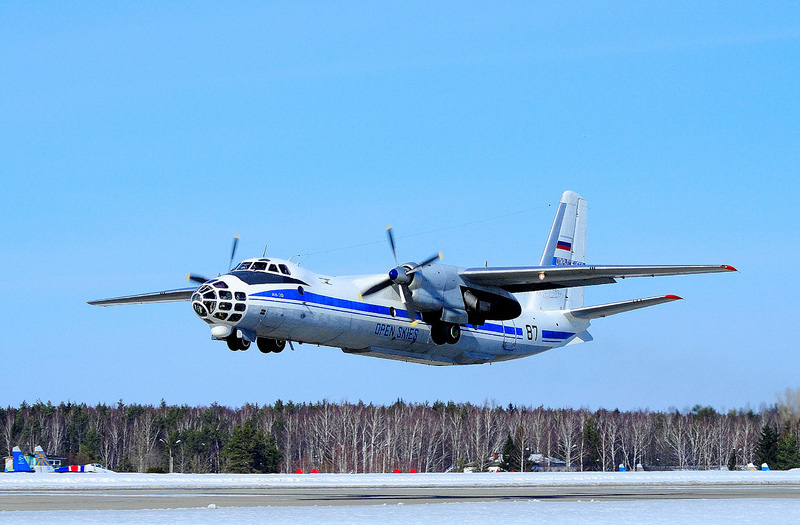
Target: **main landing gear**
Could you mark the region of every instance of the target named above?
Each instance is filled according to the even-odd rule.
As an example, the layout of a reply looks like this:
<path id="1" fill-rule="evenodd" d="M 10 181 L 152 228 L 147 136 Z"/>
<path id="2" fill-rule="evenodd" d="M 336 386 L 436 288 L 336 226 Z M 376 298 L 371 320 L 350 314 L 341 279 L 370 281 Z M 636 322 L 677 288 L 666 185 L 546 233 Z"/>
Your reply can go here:
<path id="1" fill-rule="evenodd" d="M 286 340 L 278 340 L 259 337 L 256 341 L 259 351 L 263 353 L 279 353 L 283 351 L 286 345 Z"/>
<path id="2" fill-rule="evenodd" d="M 460 338 L 461 332 L 460 326 L 456 324 L 441 322 L 437 322 L 432 325 L 431 332 L 431 337 L 434 343 L 438 345 L 447 344 L 454 344 L 458 342 Z"/>

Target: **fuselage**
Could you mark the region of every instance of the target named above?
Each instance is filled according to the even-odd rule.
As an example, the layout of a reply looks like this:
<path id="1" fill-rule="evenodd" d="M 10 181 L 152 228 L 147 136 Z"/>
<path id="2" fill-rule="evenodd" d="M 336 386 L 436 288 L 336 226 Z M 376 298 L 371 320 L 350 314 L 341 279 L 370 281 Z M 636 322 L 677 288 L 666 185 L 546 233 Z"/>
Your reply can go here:
<path id="1" fill-rule="evenodd" d="M 571 318 L 560 311 L 546 311 L 524 308 L 518 318 L 502 321 L 488 321 L 478 326 L 470 324 L 461 327 L 461 336 L 454 344 L 435 344 L 431 336 L 431 325 L 421 320 L 417 313 L 410 314 L 395 288 L 391 286 L 362 299 L 359 292 L 385 278 L 384 274 L 334 277 L 318 274 L 283 259 L 263 258 L 244 261 L 229 273 L 205 283 L 192 297 L 193 310 L 212 327 L 212 337 L 219 339 L 234 336 L 253 342 L 260 338 L 337 347 L 349 353 L 438 365 L 483 363 L 524 357 L 581 340 L 578 336 L 588 328 L 590 322 Z"/>

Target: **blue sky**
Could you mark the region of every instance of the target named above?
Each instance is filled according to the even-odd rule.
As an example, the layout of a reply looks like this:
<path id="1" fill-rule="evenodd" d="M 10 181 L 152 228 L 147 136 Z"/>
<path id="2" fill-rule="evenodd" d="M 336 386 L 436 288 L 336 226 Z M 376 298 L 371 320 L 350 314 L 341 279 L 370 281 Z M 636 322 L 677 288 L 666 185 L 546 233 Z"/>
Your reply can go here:
<path id="1" fill-rule="evenodd" d="M 553 406 L 684 408 L 700 403 L 728 409 L 774 402 L 777 391 L 798 386 L 797 297 L 797 204 L 800 158 L 800 6 L 792 2 L 435 3 L 220 3 L 182 2 L 2 4 L 0 8 L 0 153 L 3 250 L 0 255 L 6 372 L 0 386 L 0 406 L 28 400 L 211 404 L 272 403 L 275 399 L 383 402 L 447 400 Z M 538 263 L 558 198 L 568 188 L 589 199 L 588 259 L 597 264 L 733 264 L 739 274 L 631 280 L 586 291 L 588 305 L 673 292 L 687 300 L 594 322 L 595 341 L 504 364 L 441 368 L 356 357 L 334 349 L 304 345 L 278 355 L 228 351 L 184 303 L 106 308 L 85 305 L 91 299 L 181 287 L 187 271 L 209 275 L 226 270 L 232 235 L 241 234 L 239 259 L 267 252 L 281 258 L 301 253 L 304 267 L 332 275 L 383 272 L 394 264 L 382 230 L 394 225 L 401 259 L 418 259 L 441 250 L 447 263 L 465 266 Z"/>

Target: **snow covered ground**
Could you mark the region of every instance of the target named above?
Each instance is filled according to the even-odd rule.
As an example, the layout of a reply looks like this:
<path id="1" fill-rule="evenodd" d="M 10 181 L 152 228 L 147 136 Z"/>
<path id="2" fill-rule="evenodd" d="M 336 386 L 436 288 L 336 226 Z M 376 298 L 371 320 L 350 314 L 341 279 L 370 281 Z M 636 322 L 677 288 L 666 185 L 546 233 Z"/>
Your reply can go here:
<path id="1" fill-rule="evenodd" d="M 561 501 L 557 500 L 503 501 L 483 503 L 453 503 L 280 507 L 195 508 L 162 510 L 104 511 L 30 511 L 0 512 L 0 523 L 230 523 L 234 522 L 283 523 L 481 523 L 500 521 L 506 523 L 606 523 L 625 521 L 639 523 L 720 522 L 733 523 L 800 523 L 800 489 L 795 499 L 673 499 L 622 501 Z M 715 472 L 540 473 L 458 474 L 384 474 L 372 475 L 322 474 L 300 475 L 192 475 L 104 474 L 0 474 L 0 494 L 42 490 L 143 489 L 219 488 L 230 489 L 303 487 L 474 487 L 504 485 L 547 486 L 636 484 L 644 486 L 671 485 L 693 486 L 758 484 L 791 486 L 800 484 L 800 470 L 785 472 Z"/>
<path id="2" fill-rule="evenodd" d="M 628 484 L 647 485 L 670 484 L 694 485 L 735 484 L 800 484 L 800 468 L 789 471 L 687 471 L 651 472 L 492 473 L 370 474 L 268 474 L 263 475 L 229 474 L 138 474 L 134 473 L 36 474 L 0 474 L 0 490 L 76 488 L 88 489 L 119 488 L 224 488 L 341 487 L 463 486 L 502 485 L 587 485 Z"/>
<path id="3" fill-rule="evenodd" d="M 216 508 L 126 511 L 9 512 L 0 514 L 0 523 L 149 523 L 153 524 L 202 523 L 324 523 L 345 524 L 352 523 L 423 524 L 472 523 L 649 523 L 745 523 L 796 524 L 800 519 L 800 500 L 751 499 L 735 500 L 675 500 L 578 502 L 539 501 L 476 503 L 449 503 L 414 505 L 294 507 Z"/>

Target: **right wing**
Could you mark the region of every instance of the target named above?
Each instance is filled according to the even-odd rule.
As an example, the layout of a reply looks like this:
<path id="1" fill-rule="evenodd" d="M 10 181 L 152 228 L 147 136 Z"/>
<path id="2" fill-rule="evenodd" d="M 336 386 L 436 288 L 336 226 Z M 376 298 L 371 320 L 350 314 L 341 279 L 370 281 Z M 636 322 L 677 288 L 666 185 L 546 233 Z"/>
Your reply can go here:
<path id="1" fill-rule="evenodd" d="M 615 283 L 618 278 L 680 275 L 737 271 L 734 267 L 727 265 L 659 266 L 602 266 L 574 265 L 572 266 L 560 266 L 472 268 L 461 271 L 460 275 L 466 280 L 481 285 L 496 286 L 512 293 Z"/>
<path id="2" fill-rule="evenodd" d="M 107 306 L 125 304 L 163 303 L 170 302 L 189 301 L 192 295 L 197 290 L 197 286 L 190 288 L 186 288 L 126 296 L 121 297 L 91 301 L 86 302 L 90 305 Z"/>

